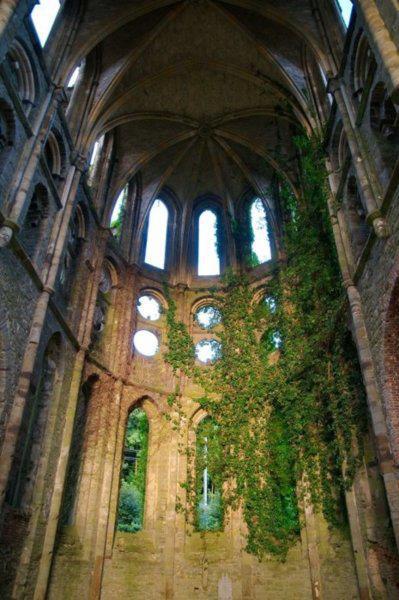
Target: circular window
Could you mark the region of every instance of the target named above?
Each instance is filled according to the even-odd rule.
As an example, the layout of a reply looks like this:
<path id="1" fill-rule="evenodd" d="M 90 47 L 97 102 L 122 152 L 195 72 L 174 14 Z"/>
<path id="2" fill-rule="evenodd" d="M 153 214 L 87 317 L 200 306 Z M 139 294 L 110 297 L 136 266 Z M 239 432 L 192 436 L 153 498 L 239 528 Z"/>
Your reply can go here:
<path id="1" fill-rule="evenodd" d="M 158 350 L 159 344 L 158 338 L 151 332 L 147 330 L 140 330 L 135 333 L 133 339 L 133 343 L 136 350 L 141 354 L 145 356 L 150 357 L 154 356 Z"/>
<path id="2" fill-rule="evenodd" d="M 220 342 L 215 339 L 204 339 L 196 344 L 195 348 L 196 358 L 201 362 L 205 364 L 215 362 L 221 355 L 221 346 Z"/>
<path id="3" fill-rule="evenodd" d="M 217 325 L 221 323 L 221 314 L 219 310 L 215 307 L 211 305 L 206 305 L 198 309 L 195 314 L 195 318 L 199 326 L 204 329 L 211 329 Z"/>
<path id="4" fill-rule="evenodd" d="M 155 321 L 159 319 L 161 312 L 161 306 L 159 302 L 153 297 L 148 295 L 143 295 L 139 297 L 137 304 L 137 308 L 140 314 L 143 318 L 148 320 Z"/>

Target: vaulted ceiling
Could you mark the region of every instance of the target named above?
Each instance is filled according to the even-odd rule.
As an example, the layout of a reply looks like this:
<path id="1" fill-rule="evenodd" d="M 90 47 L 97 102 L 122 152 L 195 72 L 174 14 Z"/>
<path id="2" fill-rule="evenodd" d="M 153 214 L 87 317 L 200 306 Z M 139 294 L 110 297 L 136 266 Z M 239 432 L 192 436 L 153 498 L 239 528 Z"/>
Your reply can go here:
<path id="1" fill-rule="evenodd" d="M 163 186 L 168 186 L 185 202 L 212 191 L 230 204 L 249 186 L 260 194 L 266 193 L 269 175 L 275 167 L 293 177 L 295 153 L 292 138 L 299 125 L 309 129 L 317 122 L 310 89 L 321 97 L 324 93 L 318 63 L 328 73 L 330 65 L 326 58 L 321 30 L 315 17 L 314 5 L 332 11 L 330 0 L 315 3 L 310 0 L 243 0 L 239 1 L 187 0 L 183 2 L 114 0 L 89 0 L 81 17 L 78 35 L 71 49 L 69 69 L 85 57 L 94 57 L 96 89 L 88 123 L 87 147 L 104 131 L 114 131 L 118 162 L 113 181 L 114 194 L 139 170 L 142 176 L 144 195 L 150 201 Z M 343 44 L 338 24 L 334 34 L 338 45 Z"/>

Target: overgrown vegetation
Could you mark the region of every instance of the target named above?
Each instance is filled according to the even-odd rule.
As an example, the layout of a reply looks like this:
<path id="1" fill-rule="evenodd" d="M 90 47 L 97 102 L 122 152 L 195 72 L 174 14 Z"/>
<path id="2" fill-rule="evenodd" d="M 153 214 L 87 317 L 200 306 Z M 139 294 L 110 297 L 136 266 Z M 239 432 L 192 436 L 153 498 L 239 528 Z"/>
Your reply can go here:
<path id="1" fill-rule="evenodd" d="M 266 553 L 284 558 L 290 545 L 297 539 L 300 527 L 300 507 L 309 499 L 322 510 L 331 525 L 338 526 L 342 520 L 340 504 L 345 487 L 350 485 L 357 464 L 363 417 L 363 394 L 358 367 L 346 323 L 346 306 L 326 205 L 326 176 L 321 146 L 316 140 L 299 137 L 296 141 L 300 154 L 301 188 L 298 202 L 288 185 L 282 185 L 282 200 L 286 213 L 291 215 L 285 226 L 285 247 L 288 259 L 279 269 L 261 302 L 254 302 L 254 291 L 246 279 L 232 274 L 225 278 L 223 290 L 213 295 L 222 316 L 222 325 L 214 329 L 223 347 L 221 358 L 208 368 L 199 368 L 195 363 L 193 345 L 187 329 L 176 317 L 176 307 L 170 295 L 167 314 L 168 334 L 168 350 L 165 357 L 177 375 L 183 373 L 193 379 L 205 392 L 199 403 L 217 425 L 218 438 L 217 451 L 210 449 L 206 459 L 216 485 L 223 485 L 224 506 L 242 507 L 248 528 L 247 550 L 261 557 Z M 188 502 L 187 516 L 194 514 L 199 491 L 194 469 L 193 449 L 189 449 L 190 464 L 187 482 L 181 485 L 187 490 Z M 181 410 L 178 389 L 170 399 L 170 404 Z"/>
<path id="2" fill-rule="evenodd" d="M 121 531 L 132 532 L 138 531 L 142 528 L 144 503 L 147 458 L 148 448 L 148 437 L 149 429 L 148 420 L 143 410 L 139 409 L 134 409 L 130 414 L 128 419 L 125 437 L 124 458 L 122 470 L 117 529 Z"/>

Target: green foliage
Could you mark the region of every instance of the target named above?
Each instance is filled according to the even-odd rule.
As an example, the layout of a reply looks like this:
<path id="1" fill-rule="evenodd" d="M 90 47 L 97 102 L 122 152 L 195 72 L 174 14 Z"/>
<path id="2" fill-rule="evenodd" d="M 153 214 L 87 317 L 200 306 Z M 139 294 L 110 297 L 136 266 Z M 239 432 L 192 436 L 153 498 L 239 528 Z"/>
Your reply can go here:
<path id="1" fill-rule="evenodd" d="M 193 342 L 184 324 L 180 321 L 176 319 L 176 304 L 170 294 L 167 285 L 164 285 L 164 291 L 168 304 L 168 308 L 166 312 L 167 328 L 167 343 L 168 349 L 165 355 L 165 359 L 172 367 L 175 374 L 180 368 L 184 370 L 191 367 L 194 361 L 195 354 Z"/>
<path id="2" fill-rule="evenodd" d="M 122 228 L 126 207 L 127 194 L 125 192 L 116 218 L 111 222 L 110 227 L 112 231 L 115 238 L 119 240 L 121 236 Z"/>
<path id="3" fill-rule="evenodd" d="M 223 483 L 221 476 L 223 469 L 221 464 L 222 454 L 221 442 L 217 425 L 213 419 L 205 418 L 197 428 L 195 460 L 195 496 L 193 500 L 196 504 L 196 526 L 199 531 L 212 531 L 221 530 L 223 523 L 223 508 L 221 491 Z M 207 502 L 205 502 L 204 493 L 204 472 L 206 469 L 207 497 Z"/>
<path id="4" fill-rule="evenodd" d="M 363 392 L 356 357 L 346 325 L 346 305 L 326 205 L 326 175 L 319 141 L 301 137 L 295 140 L 301 156 L 301 194 L 298 202 L 288 185 L 282 185 L 283 209 L 292 216 L 285 225 L 285 243 L 287 258 L 264 295 L 276 301 L 253 302 L 253 290 L 247 280 L 230 273 L 225 279 L 222 291 L 213 295 L 222 316 L 222 324 L 216 331 L 222 345 L 222 356 L 208 368 L 198 368 L 194 360 L 193 345 L 186 327 L 176 317 L 176 307 L 169 295 L 167 359 L 175 373 L 185 373 L 205 390 L 199 403 L 216 424 L 218 443 L 207 454 L 216 491 L 223 489 L 223 505 L 235 508 L 242 506 L 248 529 L 247 550 L 261 557 L 265 553 L 284 558 L 290 546 L 298 537 L 300 526 L 300 507 L 310 498 L 316 508 L 322 509 L 330 524 L 339 525 L 341 520 L 340 500 L 356 469 L 364 420 Z M 193 449 L 189 449 L 190 466 L 187 481 L 183 486 L 187 491 L 190 515 L 194 512 L 199 493 L 198 474 L 203 466 L 195 462 Z"/>
<path id="5" fill-rule="evenodd" d="M 148 447 L 148 435 L 149 429 L 148 420 L 145 413 L 140 409 L 135 409 L 130 414 L 128 419 L 125 437 L 125 446 L 118 514 L 117 530 L 132 532 L 139 531 L 142 527 L 146 475 L 146 471 Z M 130 460 L 133 455 L 135 457 L 134 461 Z"/>

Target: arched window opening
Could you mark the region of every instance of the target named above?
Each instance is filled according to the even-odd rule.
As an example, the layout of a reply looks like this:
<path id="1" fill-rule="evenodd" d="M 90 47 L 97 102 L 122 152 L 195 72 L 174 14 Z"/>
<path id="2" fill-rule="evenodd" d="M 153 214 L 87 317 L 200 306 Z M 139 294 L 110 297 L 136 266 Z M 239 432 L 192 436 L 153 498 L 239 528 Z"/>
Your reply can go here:
<path id="1" fill-rule="evenodd" d="M 200 531 L 217 531 L 222 529 L 223 522 L 222 483 L 218 477 L 221 472 L 222 449 L 218 433 L 218 427 L 214 420 L 208 417 L 199 424 L 197 430 L 196 445 L 196 528 Z"/>
<path id="2" fill-rule="evenodd" d="M 31 13 L 31 18 L 41 45 L 43 48 L 48 38 L 54 23 L 61 6 L 59 0 L 40 0 L 39 4 L 35 5 Z"/>
<path id="3" fill-rule="evenodd" d="M 54 334 L 46 348 L 39 372 L 39 377 L 36 383 L 32 383 L 29 392 L 28 409 L 24 416 L 24 425 L 21 429 L 22 434 L 19 443 L 19 449 L 16 455 L 17 466 L 14 470 L 15 476 L 8 491 L 8 502 L 14 506 L 28 509 L 32 499 L 34 487 L 40 465 L 42 447 L 50 411 L 55 404 L 61 380 L 62 365 L 61 360 L 61 339 L 60 334 Z"/>
<path id="4" fill-rule="evenodd" d="M 46 161 L 48 167 L 52 175 L 58 178 L 62 177 L 62 173 L 65 161 L 65 152 L 62 141 L 61 136 L 57 133 L 51 131 L 48 136 L 44 149 L 44 154 Z"/>
<path id="5" fill-rule="evenodd" d="M 102 149 L 104 142 L 104 135 L 103 135 L 97 139 L 94 144 L 91 154 L 89 162 L 88 175 L 88 181 L 89 185 L 92 185 L 98 168 Z"/>
<path id="6" fill-rule="evenodd" d="M 366 87 L 369 88 L 376 69 L 376 63 L 371 49 L 368 42 L 367 38 L 364 33 L 360 39 L 357 47 L 354 61 L 353 76 L 354 96 L 360 98 Z"/>
<path id="7" fill-rule="evenodd" d="M 73 277 L 75 270 L 75 266 L 82 247 L 82 242 L 84 238 L 86 225 L 83 210 L 78 205 L 69 226 L 67 242 L 63 261 L 59 279 L 62 291 L 65 297 L 69 298 L 72 288 Z"/>
<path id="8" fill-rule="evenodd" d="M 251 251 L 253 264 L 261 264 L 270 260 L 272 255 L 268 229 L 267 215 L 262 200 L 259 198 L 255 198 L 251 204 L 250 211 L 250 217 L 252 236 Z"/>
<path id="9" fill-rule="evenodd" d="M 116 239 L 120 239 L 121 234 L 122 230 L 123 219 L 125 211 L 128 193 L 128 185 L 126 185 L 120 193 L 116 200 L 115 205 L 112 212 L 110 220 L 110 226 L 113 235 Z"/>
<path id="10" fill-rule="evenodd" d="M 26 51 L 22 44 L 17 40 L 15 40 L 9 50 L 6 57 L 9 66 L 9 70 L 12 82 L 25 109 L 27 111 L 33 106 L 36 94 L 35 87 L 35 79 L 33 69 L 30 60 Z"/>
<path id="11" fill-rule="evenodd" d="M 147 417 L 145 413 L 142 409 L 137 408 L 132 411 L 128 417 L 124 442 L 123 461 L 122 466 L 117 527 L 118 531 L 133 532 L 140 531 L 143 527 L 147 461 L 148 449 L 149 425 Z"/>
<path id="12" fill-rule="evenodd" d="M 215 276 L 220 275 L 220 259 L 218 251 L 218 217 L 214 211 L 207 209 L 200 214 L 198 224 L 198 276 Z"/>
<path id="13" fill-rule="evenodd" d="M 338 0 L 338 4 L 341 12 L 342 18 L 346 26 L 347 27 L 348 27 L 350 20 L 352 12 L 353 6 L 353 4 L 351 0 Z"/>
<path id="14" fill-rule="evenodd" d="M 71 75 L 68 81 L 66 86 L 68 90 L 71 90 L 76 84 L 78 80 L 81 70 L 81 64 L 79 64 L 74 70 Z"/>
<path id="15" fill-rule="evenodd" d="M 38 246 L 43 237 L 48 215 L 49 207 L 49 203 L 47 191 L 45 187 L 39 184 L 35 189 L 24 221 L 20 235 L 20 240 L 30 258 L 34 259 L 37 252 Z"/>
<path id="16" fill-rule="evenodd" d="M 346 192 L 344 199 L 344 210 L 346 215 L 352 248 L 355 260 L 359 258 L 370 232 L 370 227 L 366 221 L 366 212 L 364 208 L 358 188 L 355 176 L 350 176 L 347 183 Z"/>
<path id="17" fill-rule="evenodd" d="M 168 219 L 169 217 L 168 210 L 164 202 L 160 199 L 156 199 L 152 206 L 149 214 L 146 244 L 144 261 L 145 263 L 163 270 L 165 268 L 167 235 L 168 229 Z"/>

